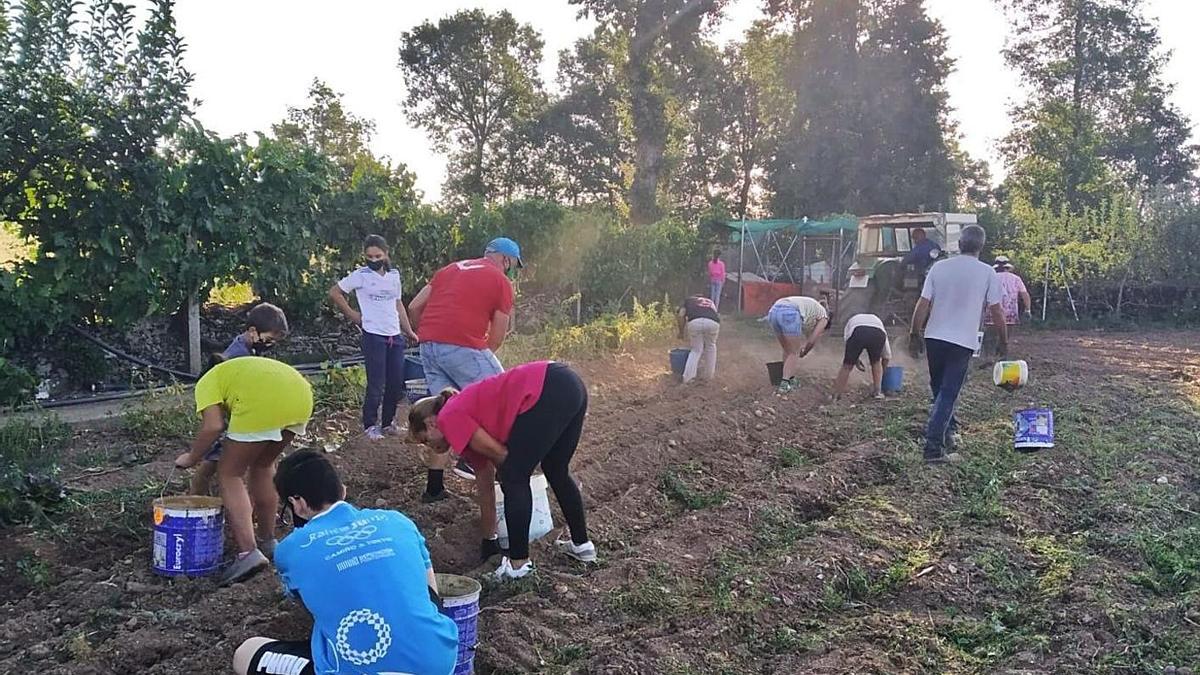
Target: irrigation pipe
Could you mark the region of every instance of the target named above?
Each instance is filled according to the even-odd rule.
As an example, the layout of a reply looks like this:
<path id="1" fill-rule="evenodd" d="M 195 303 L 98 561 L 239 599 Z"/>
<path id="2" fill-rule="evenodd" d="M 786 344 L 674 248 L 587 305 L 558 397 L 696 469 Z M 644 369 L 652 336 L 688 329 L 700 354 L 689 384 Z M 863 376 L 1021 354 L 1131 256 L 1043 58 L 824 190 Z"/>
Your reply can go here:
<path id="1" fill-rule="evenodd" d="M 192 374 L 158 365 L 141 358 L 129 354 L 119 350 L 76 326 L 71 326 L 72 330 L 97 346 L 113 355 L 144 367 L 163 372 L 184 380 L 191 381 L 198 380 L 198 376 Z"/>

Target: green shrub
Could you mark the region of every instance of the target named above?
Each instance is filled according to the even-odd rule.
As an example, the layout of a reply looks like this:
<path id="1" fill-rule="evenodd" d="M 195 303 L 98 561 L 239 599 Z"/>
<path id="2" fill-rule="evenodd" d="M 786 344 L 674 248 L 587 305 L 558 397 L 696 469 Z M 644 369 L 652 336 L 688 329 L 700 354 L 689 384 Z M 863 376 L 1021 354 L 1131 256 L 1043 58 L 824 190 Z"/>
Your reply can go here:
<path id="1" fill-rule="evenodd" d="M 338 365 L 326 364 L 313 386 L 314 409 L 328 412 L 337 412 L 361 407 L 365 396 L 366 380 L 365 368 L 361 366 L 342 367 Z"/>
<path id="2" fill-rule="evenodd" d="M 9 406 L 16 407 L 31 402 L 37 383 L 36 377 L 27 370 L 0 356 L 0 406 Z"/>
<path id="3" fill-rule="evenodd" d="M 58 478 L 58 462 L 62 447 L 71 437 L 70 428 L 56 417 L 46 417 L 39 420 L 15 419 L 0 426 L 0 523 L 9 524 L 29 522 L 58 506 L 65 498 L 65 490 Z"/>

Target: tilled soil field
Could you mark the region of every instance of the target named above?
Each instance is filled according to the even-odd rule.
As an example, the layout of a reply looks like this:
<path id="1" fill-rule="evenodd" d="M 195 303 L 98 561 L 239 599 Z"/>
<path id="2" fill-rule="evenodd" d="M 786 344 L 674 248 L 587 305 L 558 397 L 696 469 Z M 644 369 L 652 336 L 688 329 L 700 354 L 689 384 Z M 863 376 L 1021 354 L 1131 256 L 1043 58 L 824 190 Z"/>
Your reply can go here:
<path id="1" fill-rule="evenodd" d="M 1200 353 L 1192 333 L 1129 334 L 1034 332 L 1019 336 L 1012 353 L 1029 361 L 1033 382 L 1013 395 L 992 387 L 989 373 L 974 368 L 959 408 L 965 425 L 961 464 L 928 469 L 919 461 L 919 439 L 928 405 L 923 366 L 909 363 L 904 394 L 884 402 L 867 401 L 861 390 L 837 405 L 827 402 L 840 344 L 834 336 L 806 360 L 805 388 L 782 398 L 767 386 L 762 362 L 775 359 L 775 346 L 760 328 L 730 323 L 722 336 L 718 383 L 682 387 L 666 377 L 662 347 L 575 364 L 590 385 L 593 405 L 573 467 L 582 486 L 601 563 L 588 568 L 555 555 L 548 537 L 532 549 L 540 571 L 532 578 L 501 587 L 485 585 L 477 666 L 479 673 L 1079 673 L 1186 673 L 1200 664 L 1200 461 Z M 224 590 L 207 580 L 169 581 L 151 574 L 148 502 L 158 491 L 180 444 L 164 442 L 163 452 L 133 466 L 75 482 L 74 507 L 49 526 L 0 532 L 0 673 L 225 673 L 234 648 L 249 635 L 304 638 L 312 624 L 302 606 L 283 600 L 273 574 Z M 469 484 L 453 479 L 454 498 L 431 506 L 418 503 L 424 477 L 412 448 L 391 440 L 373 444 L 359 439 L 333 454 L 358 505 L 400 509 L 421 526 L 438 570 L 461 573 L 476 569 L 477 537 Z M 1035 404 L 1055 410 L 1059 447 L 1028 456 L 1012 452 L 1012 412 Z M 77 447 L 125 444 L 118 430 L 77 431 Z"/>

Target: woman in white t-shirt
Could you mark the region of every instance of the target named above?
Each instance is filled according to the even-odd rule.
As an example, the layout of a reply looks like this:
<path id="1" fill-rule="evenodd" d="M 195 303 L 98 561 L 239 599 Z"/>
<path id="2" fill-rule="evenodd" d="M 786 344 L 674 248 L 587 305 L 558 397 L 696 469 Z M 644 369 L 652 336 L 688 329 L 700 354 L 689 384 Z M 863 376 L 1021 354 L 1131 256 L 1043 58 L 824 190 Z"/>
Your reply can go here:
<path id="1" fill-rule="evenodd" d="M 379 235 L 369 235 L 364 242 L 365 266 L 357 269 L 331 287 L 329 295 L 336 307 L 351 321 L 362 328 L 362 347 L 367 377 L 367 384 L 362 413 L 363 429 L 370 440 L 381 440 L 385 434 L 399 436 L 404 432 L 393 423 L 398 404 L 404 394 L 404 365 L 406 342 L 415 344 L 418 339 L 412 329 L 403 303 L 400 272 L 390 265 L 387 241 Z M 357 311 L 350 306 L 346 296 L 351 293 L 355 294 L 359 307 Z"/>

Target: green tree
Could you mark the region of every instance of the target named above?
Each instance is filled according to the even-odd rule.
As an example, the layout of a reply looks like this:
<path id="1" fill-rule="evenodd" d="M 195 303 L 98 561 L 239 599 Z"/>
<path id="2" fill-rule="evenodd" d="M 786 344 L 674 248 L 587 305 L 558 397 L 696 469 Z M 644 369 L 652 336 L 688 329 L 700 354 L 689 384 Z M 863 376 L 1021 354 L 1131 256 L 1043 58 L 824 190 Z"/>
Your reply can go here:
<path id="1" fill-rule="evenodd" d="M 1166 100 L 1173 87 L 1162 80 L 1163 56 L 1157 29 L 1142 13 L 1142 0 L 1003 0 L 1014 30 L 1004 57 L 1022 76 L 1031 93 L 1029 102 L 1013 110 L 1014 130 L 1004 142 L 1012 186 L 1027 193 L 1034 204 L 1077 211 L 1110 199 L 1117 179 L 1139 192 L 1157 184 L 1173 184 L 1182 181 L 1196 168 L 1195 147 L 1184 143 L 1190 133 L 1188 120 Z"/>
<path id="2" fill-rule="evenodd" d="M 192 77 L 182 65 L 183 45 L 175 32 L 171 1 L 158 0 L 139 29 L 129 5 L 97 0 L 81 15 L 76 4 L 65 0 L 29 0 L 19 5 L 0 33 L 0 183 L 0 220 L 17 224 L 21 236 L 34 241 L 37 255 L 3 274 L 4 301 L 13 305 L 11 333 L 41 333 L 66 320 L 100 315 L 120 321 L 150 311 L 162 299 L 155 284 L 162 274 L 151 260 L 136 253 L 163 244 L 157 224 L 145 217 L 162 175 L 162 157 L 190 112 L 186 91 Z"/>
<path id="3" fill-rule="evenodd" d="M 862 142 L 859 159 L 861 163 L 858 210 L 865 213 L 886 213 L 922 210 L 948 210 L 954 206 L 959 177 L 965 169 L 957 159 L 956 130 L 949 116 L 948 94 L 945 85 L 954 63 L 946 54 L 946 38 L 941 24 L 926 13 L 923 0 L 876 0 L 869 5 L 864 19 L 866 36 L 860 49 L 859 86 L 861 93 Z"/>
<path id="4" fill-rule="evenodd" d="M 498 145 L 515 123 L 531 117 L 538 108 L 542 85 L 538 73 L 544 43 L 532 26 L 519 24 L 506 10 L 492 16 L 480 10 L 465 10 L 434 23 L 427 22 L 402 35 L 399 60 L 408 91 L 403 106 L 413 122 L 429 132 L 440 152 L 454 151 L 450 161 L 462 171 L 452 171 L 451 192 L 461 195 L 494 198 L 496 190 L 489 180 L 491 166 L 497 161 Z"/>
<path id="5" fill-rule="evenodd" d="M 859 201 L 862 105 L 857 94 L 861 0 L 813 0 L 809 2 L 780 3 L 775 12 L 793 19 L 795 26 L 794 52 L 789 80 L 796 97 L 790 129 L 771 170 L 774 214 L 786 217 L 856 211 Z"/>
<path id="6" fill-rule="evenodd" d="M 632 144 L 628 117 L 624 103 L 627 99 L 627 90 L 621 78 L 621 56 L 626 50 L 627 36 L 601 26 L 591 37 L 577 41 L 573 48 L 560 53 L 557 80 L 562 96 L 548 104 L 538 117 L 532 132 L 535 143 L 545 150 L 544 158 L 555 197 L 573 205 L 600 203 L 618 209 L 623 207 L 626 169 L 630 161 Z"/>
<path id="7" fill-rule="evenodd" d="M 375 128 L 374 122 L 357 116 L 345 109 L 342 94 L 333 90 L 329 85 L 319 79 L 314 79 L 308 91 L 308 104 L 303 108 L 289 107 L 285 120 L 271 126 L 274 137 L 309 147 L 337 163 L 342 169 L 346 179 L 350 178 L 360 157 L 369 153 L 368 145 Z"/>
<path id="8" fill-rule="evenodd" d="M 755 23 L 747 33 L 743 42 L 726 47 L 724 60 L 734 82 L 728 94 L 734 106 L 726 130 L 737 174 L 737 191 L 732 210 L 740 218 L 746 217 L 751 208 L 751 195 L 756 183 L 762 183 L 762 170 L 773 163 L 796 104 L 796 93 L 787 86 L 786 74 L 792 52 L 791 35 L 776 32 L 771 22 L 761 21 Z"/>
<path id="9" fill-rule="evenodd" d="M 667 148 L 672 131 L 667 114 L 676 99 L 670 81 L 695 53 L 705 22 L 717 19 L 725 0 L 569 0 L 581 8 L 581 14 L 595 16 L 602 28 L 624 33 L 629 36 L 621 60 L 622 85 L 628 88 L 629 113 L 633 139 L 633 170 L 628 191 L 630 218 L 636 225 L 656 221 L 661 213 L 661 193 L 668 183 L 669 171 L 666 161 Z"/>
<path id="10" fill-rule="evenodd" d="M 780 215 L 797 216 L 844 212 L 889 212 L 952 207 L 969 163 L 958 147 L 956 130 L 950 119 L 945 82 L 952 68 L 942 26 L 927 14 L 923 0 L 820 0 L 783 2 L 769 4 L 777 17 L 789 17 L 795 25 L 794 52 L 788 69 L 796 103 L 788 132 L 770 169 L 774 211 Z"/>

